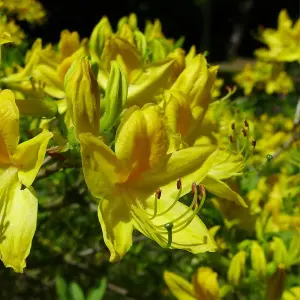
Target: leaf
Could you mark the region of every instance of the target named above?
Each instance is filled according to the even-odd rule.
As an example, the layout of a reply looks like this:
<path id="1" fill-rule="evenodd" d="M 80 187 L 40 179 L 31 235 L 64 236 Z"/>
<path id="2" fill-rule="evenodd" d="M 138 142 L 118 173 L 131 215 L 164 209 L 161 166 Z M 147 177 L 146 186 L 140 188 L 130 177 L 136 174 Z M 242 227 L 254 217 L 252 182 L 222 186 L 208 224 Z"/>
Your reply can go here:
<path id="1" fill-rule="evenodd" d="M 98 288 L 92 290 L 89 294 L 87 298 L 87 300 L 102 300 L 106 290 L 107 284 L 107 280 L 106 278 L 102 278 L 100 281 L 100 284 Z"/>
<path id="2" fill-rule="evenodd" d="M 72 300 L 85 300 L 85 297 L 83 292 L 81 288 L 76 282 L 72 282 L 69 287 L 69 289 L 71 297 Z"/>
<path id="3" fill-rule="evenodd" d="M 59 300 L 68 300 L 67 293 L 67 284 L 63 277 L 62 277 L 59 275 L 57 275 L 55 279 L 56 283 L 56 290 Z"/>

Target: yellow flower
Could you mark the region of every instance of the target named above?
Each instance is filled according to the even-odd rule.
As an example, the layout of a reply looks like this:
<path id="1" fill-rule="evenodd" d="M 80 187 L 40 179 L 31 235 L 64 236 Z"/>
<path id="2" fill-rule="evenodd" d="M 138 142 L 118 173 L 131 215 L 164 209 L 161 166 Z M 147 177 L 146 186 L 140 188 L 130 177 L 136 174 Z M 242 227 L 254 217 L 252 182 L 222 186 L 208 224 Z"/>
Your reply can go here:
<path id="1" fill-rule="evenodd" d="M 81 148 L 83 171 L 87 185 L 93 196 L 100 200 L 98 211 L 98 215 L 104 236 L 104 240 L 111 253 L 110 261 L 119 261 L 132 245 L 132 232 L 134 228 L 155 241 L 163 247 L 184 249 L 193 253 L 209 251 L 214 251 L 216 247 L 214 242 L 205 226 L 196 214 L 201 207 L 197 199 L 203 197 L 203 189 L 201 189 L 200 196 L 196 187 L 207 174 L 215 157 L 214 148 L 210 147 L 192 147 L 167 155 L 168 145 L 168 139 L 163 115 L 160 108 L 155 105 L 148 104 L 141 109 L 135 106 L 129 109 L 124 115 L 117 132 L 114 152 L 100 139 L 89 133 L 84 133 L 79 136 Z M 177 200 L 190 191 L 192 186 L 194 191 L 192 204 L 188 207 Z"/>
<path id="2" fill-rule="evenodd" d="M 3 90 L 0 95 L 0 104 L 1 102 L 0 114 L 2 122 L 0 129 L 0 229 L 0 256 L 5 266 L 11 267 L 17 272 L 23 272 L 23 269 L 26 265 L 25 260 L 30 251 L 32 239 L 36 228 L 37 210 L 37 200 L 30 185 L 31 186 L 42 164 L 48 142 L 52 135 L 47 129 L 35 137 L 18 145 L 19 139 L 19 113 L 15 103 L 14 94 L 9 90 Z"/>
<path id="3" fill-rule="evenodd" d="M 261 33 L 261 41 L 267 45 L 269 49 L 262 48 L 255 51 L 255 55 L 262 59 L 278 61 L 285 62 L 300 61 L 300 19 L 297 20 L 293 27 L 292 25 L 292 21 L 289 17 L 287 12 L 284 8 L 280 13 L 278 19 L 278 26 L 277 30 L 271 29 L 263 29 Z"/>
<path id="4" fill-rule="evenodd" d="M 174 273 L 166 271 L 164 273 L 164 279 L 169 288 L 175 297 L 179 300 L 217 300 L 221 298 L 219 286 L 217 278 L 218 274 L 208 267 L 200 267 L 196 272 L 193 277 L 192 284 L 187 281 L 183 278 L 179 276 Z"/>
<path id="5" fill-rule="evenodd" d="M 257 61 L 254 65 L 246 64 L 243 70 L 233 78 L 237 82 L 239 86 L 243 88 L 245 95 L 250 95 L 254 88 L 261 90 L 265 90 L 267 94 L 280 93 L 286 94 L 294 90 L 294 86 L 292 78 L 284 71 L 284 67 L 282 63 L 273 63 L 269 62 Z"/>
<path id="6" fill-rule="evenodd" d="M 42 5 L 36 0 L 2 0 L 2 7 L 7 9 L 8 13 L 8 14 L 17 15 L 18 20 L 25 20 L 31 23 L 38 22 L 42 21 L 45 17 L 46 13 Z"/>
<path id="7" fill-rule="evenodd" d="M 8 22 L 7 22 L 5 18 L 3 19 L 5 20 L 1 20 L 0 29 L 0 31 L 2 35 L 6 33 L 7 33 L 10 35 L 11 39 L 10 41 L 18 45 L 22 42 L 25 36 L 25 35 L 22 29 L 12 20 Z"/>
<path id="8" fill-rule="evenodd" d="M 56 52 L 50 44 L 43 48 L 41 39 L 37 39 L 33 45 L 31 50 L 27 52 L 25 60 L 25 67 L 21 69 L 18 73 L 12 74 L 1 79 L 4 84 L 11 89 L 19 91 L 25 95 L 30 97 L 34 96 L 37 97 L 37 91 L 41 94 L 44 92 L 53 97 L 59 99 L 63 99 L 65 95 L 64 90 L 64 78 L 73 61 L 79 58 L 87 55 L 87 50 L 86 46 L 87 40 L 83 40 L 80 45 L 78 33 L 74 32 L 72 33 L 66 30 L 61 33 L 61 39 L 58 46 L 59 50 L 60 51 Z"/>
<path id="9" fill-rule="evenodd" d="M 200 124 L 203 119 L 211 100 L 211 92 L 215 81 L 218 68 L 217 66 L 209 67 L 208 69 L 206 58 L 200 54 L 193 58 L 189 65 L 183 71 L 169 90 L 165 92 L 165 96 L 164 103 L 166 115 L 168 120 L 168 124 L 174 134 L 179 134 L 181 141 L 189 145 L 193 145 L 198 137 Z M 176 149 L 181 145 L 172 145 Z"/>

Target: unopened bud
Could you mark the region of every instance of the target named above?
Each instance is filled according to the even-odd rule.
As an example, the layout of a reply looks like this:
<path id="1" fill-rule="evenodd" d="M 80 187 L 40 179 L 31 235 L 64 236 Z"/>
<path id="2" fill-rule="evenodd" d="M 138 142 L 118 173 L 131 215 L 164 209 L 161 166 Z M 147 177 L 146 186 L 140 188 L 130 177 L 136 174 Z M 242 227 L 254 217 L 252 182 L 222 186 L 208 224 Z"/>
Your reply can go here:
<path id="1" fill-rule="evenodd" d="M 274 274 L 269 278 L 267 288 L 267 295 L 266 299 L 269 300 L 280 300 L 283 293 L 284 289 L 286 274 L 285 268 L 283 264 L 279 264 Z"/>
<path id="2" fill-rule="evenodd" d="M 65 89 L 68 111 L 74 124 L 75 132 L 77 136 L 81 133 L 89 132 L 97 136 L 99 134 L 100 96 L 97 82 L 92 73 L 90 64 L 88 58 L 85 57 L 75 60 L 67 73 L 65 77 Z"/>
<path id="3" fill-rule="evenodd" d="M 245 272 L 245 265 L 246 257 L 246 253 L 245 251 L 241 251 L 234 255 L 230 263 L 229 269 L 227 274 L 228 280 L 232 285 L 237 286 L 239 285 L 242 279 Z"/>
<path id="4" fill-rule="evenodd" d="M 251 257 L 252 267 L 257 274 L 260 279 L 264 279 L 266 275 L 267 266 L 264 252 L 262 248 L 258 243 L 254 241 L 252 244 L 251 251 Z"/>

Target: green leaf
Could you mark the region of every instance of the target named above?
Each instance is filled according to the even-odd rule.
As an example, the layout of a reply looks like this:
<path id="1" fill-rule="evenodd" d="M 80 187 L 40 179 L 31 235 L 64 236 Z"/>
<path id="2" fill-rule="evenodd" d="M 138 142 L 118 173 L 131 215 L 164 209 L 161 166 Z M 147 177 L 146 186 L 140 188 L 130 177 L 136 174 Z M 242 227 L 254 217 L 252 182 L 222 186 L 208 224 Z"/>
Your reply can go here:
<path id="1" fill-rule="evenodd" d="M 56 283 L 56 290 L 59 300 L 68 300 L 67 293 L 67 284 L 65 280 L 61 276 L 57 275 L 55 279 Z"/>
<path id="2" fill-rule="evenodd" d="M 102 278 L 100 282 L 100 284 L 98 288 L 92 290 L 89 294 L 87 298 L 87 300 L 102 300 L 106 290 L 107 285 L 107 281 L 106 278 Z"/>
<path id="3" fill-rule="evenodd" d="M 71 297 L 72 300 L 85 300 L 85 297 L 83 292 L 81 288 L 76 282 L 72 282 L 69 287 L 69 289 Z"/>

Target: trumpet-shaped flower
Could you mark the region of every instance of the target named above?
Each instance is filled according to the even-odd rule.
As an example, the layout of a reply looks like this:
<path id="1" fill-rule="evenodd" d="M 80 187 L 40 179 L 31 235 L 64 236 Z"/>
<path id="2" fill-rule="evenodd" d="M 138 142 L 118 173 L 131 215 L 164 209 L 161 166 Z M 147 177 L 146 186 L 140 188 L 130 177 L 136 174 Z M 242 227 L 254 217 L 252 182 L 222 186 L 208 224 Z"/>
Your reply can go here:
<path id="1" fill-rule="evenodd" d="M 9 90 L 3 90 L 0 95 L 0 114 L 2 122 L 0 129 L 0 258 L 7 267 L 11 267 L 17 272 L 22 272 L 26 265 L 25 260 L 30 251 L 32 239 L 36 228 L 37 210 L 37 200 L 30 185 L 31 186 L 42 164 L 49 139 L 52 137 L 52 133 L 45 130 L 35 137 L 18 145 L 19 141 L 19 113 L 15 103 L 14 94 Z"/>
<path id="2" fill-rule="evenodd" d="M 200 267 L 196 272 L 193 277 L 192 283 L 190 283 L 183 278 L 179 276 L 174 273 L 166 271 L 164 273 L 164 279 L 169 288 L 174 296 L 179 300 L 217 300 L 221 298 L 219 286 L 217 278 L 218 274 L 208 267 Z"/>
<path id="3" fill-rule="evenodd" d="M 26 54 L 25 67 L 18 72 L 10 75 L 1 79 L 4 84 L 11 89 L 19 91 L 25 95 L 29 96 L 36 95 L 36 93 L 42 89 L 45 93 L 55 98 L 60 99 L 64 98 L 64 78 L 73 61 L 79 58 L 87 55 L 87 50 L 86 46 L 87 40 L 83 40 L 80 44 L 78 33 L 74 32 L 72 33 L 64 29 L 61 34 L 61 38 L 58 46 L 59 52 L 55 51 L 51 45 L 47 45 L 44 49 L 42 46 L 42 41 L 39 39 L 34 43 L 31 50 Z"/>
<path id="4" fill-rule="evenodd" d="M 255 55 L 262 59 L 272 60 L 277 61 L 285 62 L 300 61 L 300 19 L 297 20 L 293 27 L 292 22 L 286 10 L 284 8 L 280 13 L 278 19 L 278 26 L 277 30 L 271 29 L 263 29 L 261 35 L 261 41 L 267 45 L 269 49 L 262 48 L 255 51 Z"/>
<path id="5" fill-rule="evenodd" d="M 294 86 L 293 81 L 291 77 L 284 71 L 284 67 L 282 63 L 273 63 L 257 61 L 254 66 L 250 64 L 245 65 L 244 69 L 238 74 L 233 79 L 243 88 L 245 95 L 250 95 L 254 88 L 259 90 L 264 89 L 267 94 L 280 93 L 286 94 L 294 90 Z"/>
<path id="6" fill-rule="evenodd" d="M 111 253 L 110 261 L 119 261 L 132 245 L 132 232 L 134 228 L 155 241 L 163 247 L 184 249 L 194 253 L 209 251 L 214 251 L 216 247 L 214 242 L 205 226 L 197 215 L 201 205 L 198 201 L 203 198 L 205 193 L 201 187 L 199 194 L 197 186 L 204 179 L 212 165 L 215 155 L 213 147 L 193 147 L 167 154 L 169 144 L 163 115 L 161 109 L 155 105 L 149 104 L 140 109 L 134 106 L 125 113 L 117 132 L 114 152 L 100 139 L 89 133 L 83 133 L 79 135 L 81 146 L 82 162 L 86 183 L 93 196 L 99 199 L 98 217 L 101 225 L 105 242 Z M 192 186 L 193 200 L 189 207 L 178 201 L 180 197 L 190 192 Z"/>
<path id="7" fill-rule="evenodd" d="M 165 97 L 164 102 L 166 115 L 168 120 L 168 124 L 174 134 L 179 134 L 181 140 L 189 145 L 193 145 L 198 137 L 198 129 L 211 100 L 211 93 L 216 77 L 218 67 L 212 67 L 208 68 L 206 60 L 204 56 L 199 54 L 193 58 L 191 62 L 179 76 L 170 89 L 171 90 L 165 92 Z M 171 145 L 176 149 L 180 145 Z"/>

